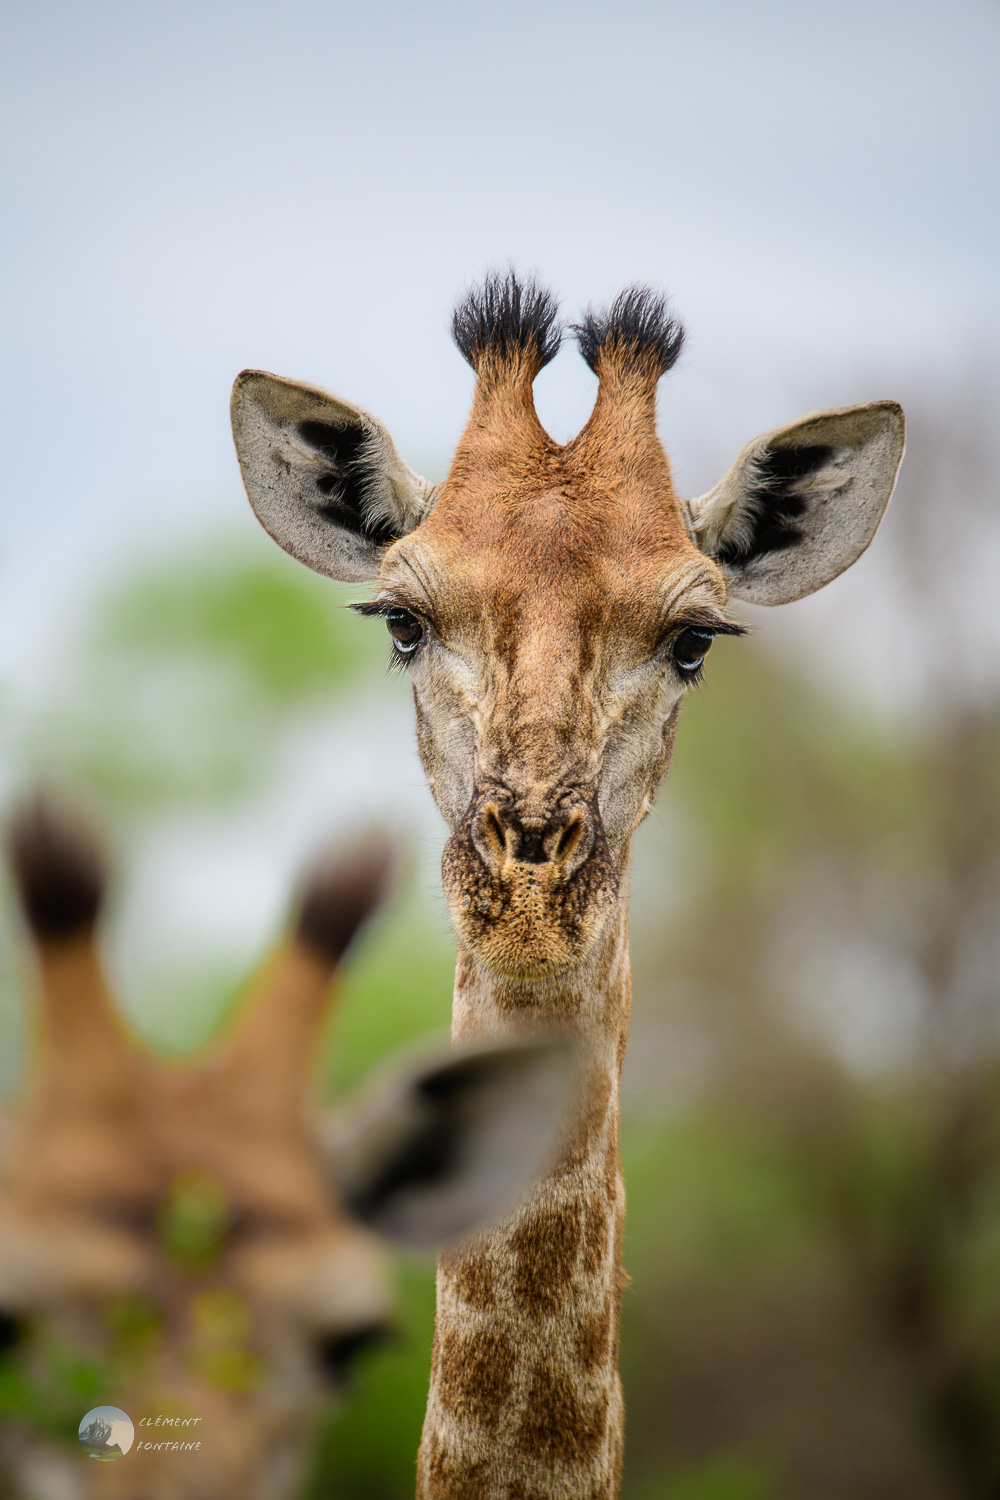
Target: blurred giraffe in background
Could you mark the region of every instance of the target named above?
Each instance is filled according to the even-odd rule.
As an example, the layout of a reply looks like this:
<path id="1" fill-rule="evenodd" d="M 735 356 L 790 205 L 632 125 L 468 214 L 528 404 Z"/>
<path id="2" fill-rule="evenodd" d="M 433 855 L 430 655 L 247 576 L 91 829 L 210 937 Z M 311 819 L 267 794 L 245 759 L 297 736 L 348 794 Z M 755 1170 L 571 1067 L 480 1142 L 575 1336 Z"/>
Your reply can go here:
<path id="1" fill-rule="evenodd" d="M 575 328 L 582 354 L 599 379 L 594 413 L 570 444 L 555 444 L 535 415 L 532 383 L 561 340 L 552 296 L 510 274 L 490 278 L 457 307 L 453 335 L 478 376 L 471 415 L 444 482 L 435 487 L 409 470 L 380 422 L 356 405 L 318 389 L 254 370 L 239 376 L 233 394 L 233 432 L 248 497 L 265 529 L 293 556 L 331 578 L 377 583 L 377 596 L 361 610 L 385 618 L 395 658 L 412 675 L 420 753 L 432 791 L 451 831 L 442 863 L 445 889 L 459 944 L 452 1034 L 459 1039 L 498 1037 L 515 1025 L 568 1026 L 584 1038 L 592 1065 L 574 1136 L 556 1166 L 516 1212 L 477 1242 L 439 1263 L 437 1332 L 417 1487 L 422 1500 L 609 1500 L 620 1488 L 623 1414 L 617 1359 L 624 1203 L 618 1145 L 619 1087 L 630 1009 L 627 898 L 631 839 L 667 770 L 682 699 L 698 679 L 714 635 L 743 633 L 726 612 L 729 599 L 776 605 L 812 593 L 853 563 L 870 543 L 891 493 L 903 449 L 903 411 L 892 400 L 819 412 L 754 440 L 715 489 L 690 503 L 677 497 L 655 424 L 657 382 L 678 358 L 684 334 L 658 295 L 635 287 Z"/>
<path id="2" fill-rule="evenodd" d="M 308 1107 L 308 1073 L 334 974 L 352 940 L 386 893 L 392 850 L 376 839 L 314 869 L 303 890 L 294 927 L 253 987 L 223 1038 L 192 1061 L 158 1060 L 129 1034 L 109 995 L 95 935 L 106 884 L 101 851 L 84 824 L 51 802 L 37 801 L 14 820 L 9 842 L 15 882 L 38 960 L 40 1044 L 24 1098 L 9 1111 L 0 1156 L 0 1332 L 16 1387 L 39 1392 L 42 1422 L 8 1420 L 0 1437 L 0 1492 L 26 1500 L 288 1500 L 302 1478 L 311 1428 L 326 1392 L 341 1385 L 354 1354 L 390 1325 L 393 1301 L 384 1242 L 431 1245 L 452 1240 L 510 1204 L 549 1154 L 573 1068 L 565 1045 L 555 1042 L 470 1051 L 399 1069 L 343 1117 L 313 1117 Z M 133 1451 L 112 1463 L 92 1463 L 76 1444 L 60 1447 L 44 1430 L 53 1373 L 88 1360 L 103 1384 L 78 1406 L 117 1405 L 137 1424 Z M 182 1428 L 139 1426 L 142 1416 L 190 1419 Z M 201 1444 L 182 1452 L 165 1445 L 171 1440 Z"/>

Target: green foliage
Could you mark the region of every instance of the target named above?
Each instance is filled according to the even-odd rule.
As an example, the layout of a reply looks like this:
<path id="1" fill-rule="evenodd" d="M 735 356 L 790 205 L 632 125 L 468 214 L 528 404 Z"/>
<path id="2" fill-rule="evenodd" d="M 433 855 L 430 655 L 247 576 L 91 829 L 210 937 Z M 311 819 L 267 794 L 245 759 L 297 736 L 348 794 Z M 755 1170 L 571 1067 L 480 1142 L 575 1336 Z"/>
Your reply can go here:
<path id="1" fill-rule="evenodd" d="M 680 810 L 698 856 L 724 866 L 731 884 L 745 888 L 784 878 L 791 862 L 832 842 L 866 842 L 892 863 L 911 869 L 927 830 L 926 784 L 917 743 L 899 728 L 893 729 L 767 656 L 753 641 L 720 639 L 714 647 L 706 685 L 685 707 L 670 775 L 662 794 L 664 805 Z"/>
<path id="2" fill-rule="evenodd" d="M 108 1391 L 115 1388 L 117 1371 L 110 1363 L 83 1356 L 76 1350 L 58 1341 L 39 1340 L 28 1362 L 16 1350 L 0 1356 L 0 1424 L 21 1426 L 64 1444 L 76 1443 L 81 1415 L 104 1400 Z"/>
<path id="3" fill-rule="evenodd" d="M 163 1333 L 163 1311 L 153 1300 L 139 1293 L 130 1293 L 112 1300 L 105 1319 L 115 1360 L 127 1366 L 142 1364 L 156 1347 Z"/>
<path id="4" fill-rule="evenodd" d="M 300 1500 L 325 1500 L 328 1495 L 350 1496 L 352 1500 L 411 1500 L 415 1482 L 415 1460 L 422 1426 L 429 1378 L 430 1351 L 434 1321 L 434 1277 L 433 1266 L 409 1264 L 400 1273 L 396 1341 L 368 1357 L 343 1405 L 329 1416 L 318 1437 L 312 1473 Z"/>
<path id="5" fill-rule="evenodd" d="M 155 566 L 117 591 L 104 605 L 92 637 L 94 651 L 129 658 L 141 672 L 184 662 L 202 667 L 207 663 L 242 679 L 253 692 L 279 708 L 336 691 L 374 665 L 373 632 L 361 619 L 339 607 L 334 585 L 301 568 L 274 548 L 233 547 L 220 538 L 218 545 L 199 548 L 197 555 Z"/>
<path id="6" fill-rule="evenodd" d="M 724 1457 L 715 1458 L 686 1468 L 680 1473 L 638 1487 L 631 1491 L 632 1500 L 771 1500 L 780 1492 L 776 1489 L 771 1465 L 752 1458 Z"/>
<path id="7" fill-rule="evenodd" d="M 814 1249 L 816 1232 L 780 1150 L 780 1134 L 773 1121 L 730 1115 L 720 1108 L 703 1106 L 670 1122 L 628 1122 L 623 1141 L 623 1157 L 630 1196 L 626 1233 L 627 1260 L 636 1285 L 655 1283 L 663 1293 L 669 1281 L 678 1292 L 709 1263 L 716 1275 L 738 1278 L 742 1292 L 752 1280 L 781 1278 Z"/>
<path id="8" fill-rule="evenodd" d="M 246 798 L 273 769 L 280 740 L 299 722 L 328 708 L 332 696 L 384 680 L 384 643 L 377 627 L 345 608 L 345 590 L 299 567 L 273 547 L 219 538 L 206 540 L 196 551 L 143 566 L 102 600 L 66 663 L 57 701 L 23 728 L 24 745 L 14 751 L 38 770 L 96 791 L 106 803 L 137 812 Z"/>

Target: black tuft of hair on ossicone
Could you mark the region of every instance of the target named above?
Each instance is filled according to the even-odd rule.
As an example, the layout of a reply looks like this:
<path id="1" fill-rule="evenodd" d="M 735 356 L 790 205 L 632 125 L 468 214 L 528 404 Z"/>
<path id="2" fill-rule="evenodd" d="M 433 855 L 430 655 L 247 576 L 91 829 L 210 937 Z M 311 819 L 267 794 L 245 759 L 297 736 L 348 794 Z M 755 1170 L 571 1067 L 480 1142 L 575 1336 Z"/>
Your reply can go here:
<path id="1" fill-rule="evenodd" d="M 92 930 L 100 913 L 106 887 L 105 859 L 99 841 L 79 813 L 58 803 L 51 795 L 39 793 L 11 816 L 6 832 L 7 853 L 23 912 L 30 929 L 42 939 L 66 939 Z"/>
<path id="2" fill-rule="evenodd" d="M 316 861 L 305 876 L 296 921 L 296 936 L 305 947 L 332 963 L 338 962 L 366 922 L 385 899 L 392 884 L 400 852 L 386 835 L 375 832 L 339 854 L 328 853 Z"/>
<path id="3" fill-rule="evenodd" d="M 538 285 L 533 278 L 521 279 L 512 268 L 504 272 L 490 272 L 479 286 L 473 287 L 456 307 L 452 320 L 452 333 L 456 344 L 469 363 L 477 370 L 484 355 L 492 355 L 501 359 L 528 358 L 534 374 L 548 363 L 559 349 L 563 329 L 557 320 L 558 306 L 552 294 Z"/>
<path id="4" fill-rule="evenodd" d="M 682 324 L 669 313 L 666 296 L 647 286 L 637 285 L 625 289 L 607 309 L 599 312 L 589 308 L 579 324 L 570 325 L 586 362 L 596 374 L 602 354 L 606 351 L 622 360 L 653 367 L 657 380 L 677 362 L 686 335 Z"/>

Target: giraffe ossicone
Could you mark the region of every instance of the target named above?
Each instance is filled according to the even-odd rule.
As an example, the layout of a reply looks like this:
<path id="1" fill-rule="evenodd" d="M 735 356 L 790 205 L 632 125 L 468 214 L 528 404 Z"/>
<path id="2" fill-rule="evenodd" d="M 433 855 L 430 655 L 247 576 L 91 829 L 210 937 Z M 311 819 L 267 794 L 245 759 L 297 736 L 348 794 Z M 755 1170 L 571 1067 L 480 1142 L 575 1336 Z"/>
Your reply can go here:
<path id="1" fill-rule="evenodd" d="M 903 414 L 893 400 L 818 412 L 754 439 L 711 493 L 687 502 L 676 495 L 656 426 L 657 383 L 679 354 L 684 334 L 661 297 L 644 287 L 629 288 L 604 313 L 589 312 L 573 331 L 599 382 L 593 412 L 578 436 L 563 446 L 550 439 L 534 411 L 532 381 L 560 346 L 556 302 L 547 292 L 511 273 L 490 277 L 459 304 L 452 331 L 477 376 L 471 414 L 443 484 L 432 486 L 408 469 L 381 423 L 350 401 L 255 370 L 238 377 L 231 405 L 236 446 L 249 499 L 264 527 L 291 555 L 329 577 L 378 585 L 362 612 L 384 616 L 396 656 L 411 675 L 420 753 L 431 789 L 450 831 L 443 859 L 444 888 L 459 944 L 452 1033 L 459 1040 L 560 1023 L 581 1034 L 592 1063 L 574 1134 L 559 1162 L 517 1211 L 472 1247 L 440 1262 L 434 1359 L 417 1485 L 422 1500 L 596 1500 L 619 1493 L 623 1407 L 617 1369 L 623 1197 L 618 1149 L 618 1096 L 630 1001 L 626 917 L 630 843 L 668 767 L 680 706 L 717 634 L 742 632 L 726 611 L 731 599 L 774 605 L 800 598 L 829 582 L 859 557 L 873 537 L 892 490 L 903 450 Z"/>

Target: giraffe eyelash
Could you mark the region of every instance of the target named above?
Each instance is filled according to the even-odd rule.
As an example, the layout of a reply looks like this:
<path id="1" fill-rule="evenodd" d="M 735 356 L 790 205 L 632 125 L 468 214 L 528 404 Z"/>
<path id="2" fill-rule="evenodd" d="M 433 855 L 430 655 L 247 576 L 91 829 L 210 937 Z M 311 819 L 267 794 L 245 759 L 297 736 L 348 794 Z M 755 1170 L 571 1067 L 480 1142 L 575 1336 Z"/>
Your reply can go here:
<path id="1" fill-rule="evenodd" d="M 361 615 L 381 617 L 385 619 L 392 640 L 388 665 L 390 670 L 398 670 L 407 665 L 417 654 L 427 635 L 427 627 L 419 612 L 391 599 L 383 599 L 364 604 L 350 606 Z"/>
<path id="2" fill-rule="evenodd" d="M 701 616 L 675 621 L 666 648 L 666 657 L 685 686 L 697 686 L 703 679 L 706 656 L 717 634 L 742 635 L 747 632 L 744 627 L 712 617 Z"/>

